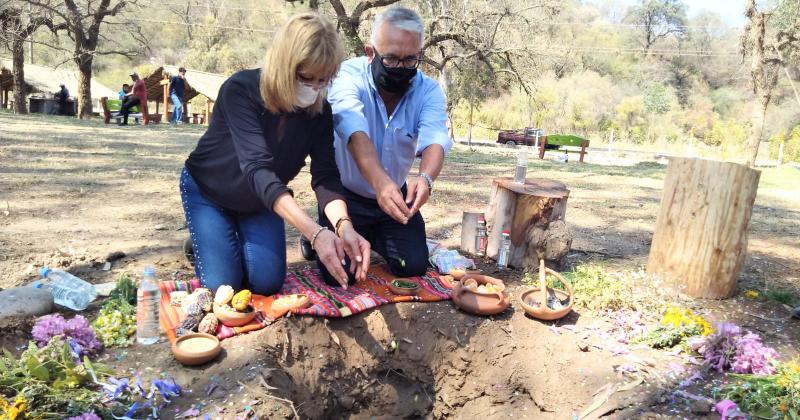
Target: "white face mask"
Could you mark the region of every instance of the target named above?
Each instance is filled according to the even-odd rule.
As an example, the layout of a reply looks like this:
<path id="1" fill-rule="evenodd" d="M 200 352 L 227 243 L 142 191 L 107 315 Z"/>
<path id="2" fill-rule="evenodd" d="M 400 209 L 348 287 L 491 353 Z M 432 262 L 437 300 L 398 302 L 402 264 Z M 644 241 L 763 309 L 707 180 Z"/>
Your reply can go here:
<path id="1" fill-rule="evenodd" d="M 319 95 L 320 89 L 308 86 L 296 80 L 296 94 L 295 105 L 301 108 L 307 108 L 315 103 Z"/>

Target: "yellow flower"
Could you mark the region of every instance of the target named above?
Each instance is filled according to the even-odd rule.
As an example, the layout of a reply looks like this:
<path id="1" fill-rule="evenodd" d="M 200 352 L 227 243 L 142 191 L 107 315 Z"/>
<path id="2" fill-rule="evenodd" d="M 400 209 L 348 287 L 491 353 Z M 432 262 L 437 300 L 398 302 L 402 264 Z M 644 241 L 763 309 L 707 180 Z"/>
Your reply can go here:
<path id="1" fill-rule="evenodd" d="M 744 294 L 745 297 L 754 299 L 759 297 L 760 295 L 758 291 L 751 289 L 748 290 L 744 292 Z"/>
<path id="2" fill-rule="evenodd" d="M 22 414 L 23 416 L 27 407 L 27 401 L 24 396 L 18 396 L 15 400 L 13 406 L 8 407 L 5 411 L 6 415 L 9 420 L 15 420 L 19 417 L 20 419 Z"/>

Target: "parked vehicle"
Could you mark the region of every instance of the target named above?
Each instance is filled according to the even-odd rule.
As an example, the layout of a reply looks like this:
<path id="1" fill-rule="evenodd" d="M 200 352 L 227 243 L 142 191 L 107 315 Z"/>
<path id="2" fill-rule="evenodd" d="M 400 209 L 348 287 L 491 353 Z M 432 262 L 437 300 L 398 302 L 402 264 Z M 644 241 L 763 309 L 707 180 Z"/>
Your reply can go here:
<path id="1" fill-rule="evenodd" d="M 532 146 L 536 144 L 537 140 L 540 142 L 546 137 L 543 129 L 531 127 L 527 127 L 522 130 L 507 130 L 499 132 L 497 143 L 505 144 L 509 146 L 523 145 Z"/>

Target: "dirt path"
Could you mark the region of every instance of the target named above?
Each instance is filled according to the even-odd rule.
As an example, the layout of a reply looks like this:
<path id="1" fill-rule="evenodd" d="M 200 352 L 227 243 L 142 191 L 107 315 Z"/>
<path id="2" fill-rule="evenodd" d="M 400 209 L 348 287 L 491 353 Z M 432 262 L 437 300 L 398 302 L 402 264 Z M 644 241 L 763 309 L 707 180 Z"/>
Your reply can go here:
<path id="1" fill-rule="evenodd" d="M 612 356 L 602 339 L 592 332 L 607 327 L 606 321 L 575 313 L 555 327 L 529 319 L 521 311 L 513 309 L 496 318 L 478 318 L 458 312 L 447 302 L 432 304 L 397 304 L 339 321 L 294 317 L 281 320 L 264 330 L 225 342 L 226 356 L 201 370 L 177 366 L 163 343 L 154 350 L 139 347 L 109 352 L 106 356 L 118 369 L 170 373 L 194 391 L 179 404 L 202 403 L 204 409 L 222 408 L 225 419 L 255 400 L 254 410 L 262 416 L 291 416 L 290 406 L 266 394 L 293 400 L 304 418 L 433 417 L 478 418 L 483 417 L 566 418 L 588 406 L 601 386 L 629 380 L 614 372 L 615 367 L 632 361 L 631 355 Z M 94 282 L 111 281 L 120 270 L 139 272 L 146 263 L 155 265 L 162 278 L 187 277 L 193 271 L 182 257 L 180 246 L 186 234 L 176 180 L 183 162 L 202 132 L 199 128 L 162 126 L 117 128 L 100 123 L 39 116 L 19 117 L 0 113 L 0 288 L 30 282 L 41 265 L 63 268 Z M 615 270 L 634 270 L 645 263 L 658 208 L 665 165 L 619 159 L 627 165 L 592 164 L 592 155 L 585 165 L 534 161 L 528 176 L 560 179 L 572 190 L 566 219 L 575 235 L 570 265 L 596 258 Z M 740 280 L 742 287 L 800 288 L 796 272 L 800 271 L 800 197 L 793 193 L 800 178 L 795 168 L 764 170 L 753 216 L 748 255 Z M 459 242 L 461 209 L 483 209 L 488 197 L 492 177 L 512 173 L 512 152 L 494 147 L 474 151 L 458 145 L 450 155 L 431 201 L 423 210 L 431 237 L 453 246 Z M 792 355 L 790 344 L 800 336 L 796 321 L 768 321 L 786 311 L 775 302 L 757 303 L 739 298 L 720 303 L 700 302 L 697 307 L 714 320 L 735 319 L 765 333 L 769 343 Z M 623 418 L 650 411 L 686 416 L 686 407 L 676 407 L 665 396 L 676 379 L 653 373 L 644 384 L 616 394 L 599 410 Z M 663 372 L 672 360 L 662 352 L 638 349 L 633 354 L 653 372 Z M 307 170 L 292 184 L 296 197 L 307 210 L 315 207 Z M 290 263 L 303 264 L 296 247 L 297 233 L 288 227 Z M 0 329 L 6 341 L 10 335 L 24 341 L 27 323 Z M 502 273 L 516 295 L 520 289 L 523 272 Z M 107 271 L 101 270 L 107 255 L 118 250 L 127 254 Z M 399 343 L 398 351 L 388 351 L 392 339 Z M 580 342 L 597 344 L 581 350 Z"/>

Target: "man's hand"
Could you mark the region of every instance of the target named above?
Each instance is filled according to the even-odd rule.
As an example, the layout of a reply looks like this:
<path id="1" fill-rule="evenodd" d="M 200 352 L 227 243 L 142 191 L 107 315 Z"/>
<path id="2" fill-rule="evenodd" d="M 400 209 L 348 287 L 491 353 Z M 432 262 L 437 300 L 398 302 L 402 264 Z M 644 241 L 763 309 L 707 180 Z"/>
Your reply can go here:
<path id="1" fill-rule="evenodd" d="M 388 178 L 383 182 L 376 191 L 376 198 L 381 209 L 395 220 L 402 224 L 407 224 L 408 221 L 412 214 L 403 198 L 401 191 L 396 184 Z"/>
<path id="2" fill-rule="evenodd" d="M 410 206 L 409 217 L 413 216 L 428 200 L 431 192 L 427 182 L 423 177 L 419 176 L 407 183 L 408 187 L 405 203 Z"/>

